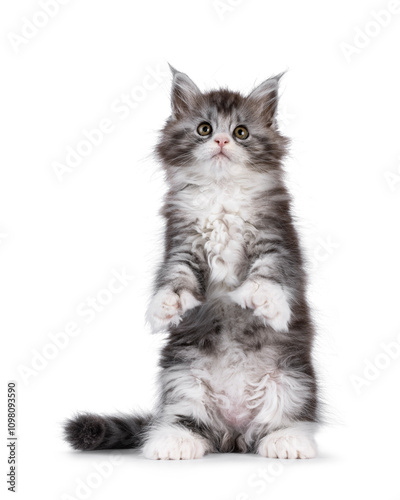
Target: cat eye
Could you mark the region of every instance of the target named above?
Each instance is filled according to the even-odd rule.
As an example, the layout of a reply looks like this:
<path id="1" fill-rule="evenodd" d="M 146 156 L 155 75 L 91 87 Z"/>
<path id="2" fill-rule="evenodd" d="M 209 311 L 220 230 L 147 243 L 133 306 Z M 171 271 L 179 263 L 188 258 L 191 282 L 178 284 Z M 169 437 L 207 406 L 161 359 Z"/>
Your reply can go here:
<path id="1" fill-rule="evenodd" d="M 211 134 L 212 130 L 212 129 L 211 125 L 205 122 L 204 122 L 200 124 L 197 129 L 198 134 L 202 136 L 207 136 Z"/>
<path id="2" fill-rule="evenodd" d="M 237 138 L 242 140 L 246 139 L 249 135 L 249 133 L 246 127 L 242 126 L 239 126 L 235 128 L 234 133 Z"/>

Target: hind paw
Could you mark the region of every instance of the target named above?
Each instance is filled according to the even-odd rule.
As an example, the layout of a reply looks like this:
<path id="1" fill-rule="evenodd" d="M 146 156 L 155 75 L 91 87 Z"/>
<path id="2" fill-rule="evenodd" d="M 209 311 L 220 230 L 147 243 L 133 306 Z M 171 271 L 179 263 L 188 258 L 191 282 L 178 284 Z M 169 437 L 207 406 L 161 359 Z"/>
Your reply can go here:
<path id="1" fill-rule="evenodd" d="M 160 460 L 184 460 L 201 458 L 208 451 L 206 441 L 202 438 L 193 434 L 186 430 L 174 429 L 163 430 L 156 431 L 155 435 L 151 436 L 146 443 L 143 449 L 144 456 L 149 459 Z"/>
<path id="2" fill-rule="evenodd" d="M 280 430 L 273 432 L 262 439 L 257 452 L 264 457 L 284 459 L 301 459 L 314 458 L 316 455 L 316 446 L 313 437 L 300 428 L 292 428 L 280 429 Z"/>

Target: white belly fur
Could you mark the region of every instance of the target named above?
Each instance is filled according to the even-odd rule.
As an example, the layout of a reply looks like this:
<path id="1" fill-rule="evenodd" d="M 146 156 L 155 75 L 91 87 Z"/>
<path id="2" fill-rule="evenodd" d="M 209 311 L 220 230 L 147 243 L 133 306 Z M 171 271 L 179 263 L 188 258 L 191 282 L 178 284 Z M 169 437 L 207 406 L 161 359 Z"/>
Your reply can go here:
<path id="1" fill-rule="evenodd" d="M 217 355 L 206 356 L 194 361 L 191 367 L 191 375 L 202 388 L 203 396 L 203 403 L 206 407 L 215 411 L 223 421 L 231 427 L 242 431 L 248 427 L 250 423 L 259 424 L 269 423 L 272 425 L 284 422 L 287 415 L 302 402 L 298 400 L 299 390 L 299 383 L 291 377 L 277 369 L 274 361 L 275 353 L 270 350 L 266 350 L 255 353 L 247 353 L 228 337 L 230 332 L 226 332 L 221 346 Z"/>

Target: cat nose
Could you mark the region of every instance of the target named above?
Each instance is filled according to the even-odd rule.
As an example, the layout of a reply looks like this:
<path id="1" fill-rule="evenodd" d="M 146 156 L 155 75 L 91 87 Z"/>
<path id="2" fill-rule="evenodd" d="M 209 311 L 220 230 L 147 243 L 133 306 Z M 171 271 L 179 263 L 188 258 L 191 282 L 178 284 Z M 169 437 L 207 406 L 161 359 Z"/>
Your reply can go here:
<path id="1" fill-rule="evenodd" d="M 224 134 L 217 134 L 214 139 L 217 144 L 221 147 L 221 149 L 227 144 L 230 142 L 230 139 L 228 135 Z"/>

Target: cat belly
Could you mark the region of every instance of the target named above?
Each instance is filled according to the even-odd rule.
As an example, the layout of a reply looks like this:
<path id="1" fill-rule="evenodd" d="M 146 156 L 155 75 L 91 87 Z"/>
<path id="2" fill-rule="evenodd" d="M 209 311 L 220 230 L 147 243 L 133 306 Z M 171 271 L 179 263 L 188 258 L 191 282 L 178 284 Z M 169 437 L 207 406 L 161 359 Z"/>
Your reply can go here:
<path id="1" fill-rule="evenodd" d="M 234 398 L 230 399 L 227 407 L 223 404 L 217 404 L 219 414 L 222 419 L 228 426 L 233 428 L 237 430 L 243 431 L 250 424 L 254 417 L 253 413 L 250 409 L 246 408 L 241 401 L 236 401 Z"/>
<path id="2" fill-rule="evenodd" d="M 261 360 L 257 360 L 253 357 L 249 358 L 241 349 L 230 346 L 224 354 L 197 361 L 192 369 L 192 373 L 204 388 L 204 402 L 208 409 L 219 417 L 226 425 L 239 431 L 244 431 L 263 409 L 274 392 L 270 390 L 271 380 L 271 372 Z"/>

